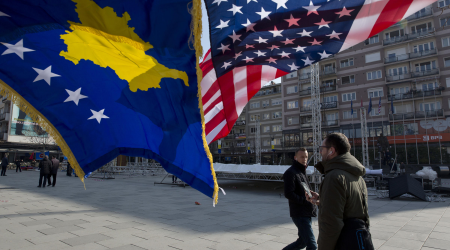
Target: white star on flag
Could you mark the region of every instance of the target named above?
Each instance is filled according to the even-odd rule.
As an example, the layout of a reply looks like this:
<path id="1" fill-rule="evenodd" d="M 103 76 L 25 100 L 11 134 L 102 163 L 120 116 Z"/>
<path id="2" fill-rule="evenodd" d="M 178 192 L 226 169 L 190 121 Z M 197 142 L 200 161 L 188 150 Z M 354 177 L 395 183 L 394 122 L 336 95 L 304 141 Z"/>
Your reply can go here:
<path id="1" fill-rule="evenodd" d="M 6 46 L 8 49 L 3 52 L 2 55 L 4 55 L 14 53 L 18 55 L 23 61 L 24 58 L 23 53 L 25 52 L 29 52 L 34 51 L 34 50 L 23 47 L 23 39 L 20 40 L 20 41 L 13 45 L 14 44 L 2 43 L 2 44 Z"/>
<path id="2" fill-rule="evenodd" d="M 308 56 L 306 60 L 304 59 L 302 59 L 300 60 L 304 61 L 305 65 L 303 66 L 311 65 L 314 61 L 309 59 L 309 58 Z"/>
<path id="3" fill-rule="evenodd" d="M 229 20 L 225 22 L 221 20 L 220 19 L 220 23 L 217 27 L 216 25 L 216 28 L 220 28 L 221 29 L 229 26 L 228 23 L 230 20 Z"/>
<path id="4" fill-rule="evenodd" d="M 232 65 L 232 63 L 228 62 L 224 62 L 224 65 L 220 68 L 224 68 L 227 69 L 227 67 Z"/>
<path id="5" fill-rule="evenodd" d="M 247 0 L 247 4 L 248 4 L 252 1 L 257 3 L 257 0 Z"/>
<path id="6" fill-rule="evenodd" d="M 237 6 L 234 4 L 232 4 L 232 8 L 227 11 L 231 11 L 233 12 L 233 16 L 238 12 L 241 14 L 243 14 L 241 10 L 240 9 L 244 7 L 242 6 Z"/>
<path id="7" fill-rule="evenodd" d="M 243 24 L 242 24 L 245 28 L 246 26 L 246 32 L 249 32 L 249 30 L 253 30 L 251 31 L 255 32 L 254 27 L 256 24 L 254 24 L 249 21 L 249 19 L 247 19 L 247 23 Z"/>
<path id="8" fill-rule="evenodd" d="M 307 36 L 310 37 L 312 36 L 310 35 L 312 32 L 313 31 L 307 32 L 304 28 L 303 31 L 300 33 L 296 33 L 302 36 L 303 37 Z"/>
<path id="9" fill-rule="evenodd" d="M 270 47 L 267 48 L 272 50 L 270 51 L 273 51 L 275 49 L 279 49 L 279 46 L 273 45 Z"/>
<path id="10" fill-rule="evenodd" d="M 98 112 L 91 109 L 91 111 L 93 115 L 89 118 L 88 119 L 88 120 L 92 119 L 96 119 L 100 125 L 101 119 L 105 118 L 109 118 L 109 117 L 103 114 L 105 110 L 106 109 L 103 109 L 99 111 Z"/>
<path id="11" fill-rule="evenodd" d="M 281 7 L 285 8 L 286 9 L 287 9 L 286 4 L 286 2 L 289 0 L 271 0 L 277 4 L 277 9 Z"/>
<path id="12" fill-rule="evenodd" d="M 221 47 L 217 48 L 218 50 L 222 50 L 223 53 L 223 55 L 226 50 L 230 50 L 228 47 L 231 45 L 223 45 L 221 42 Z"/>
<path id="13" fill-rule="evenodd" d="M 339 35 L 343 34 L 341 33 L 337 33 L 333 30 L 331 34 L 325 36 L 329 36 L 331 38 L 329 39 L 335 38 L 340 40 Z"/>
<path id="14" fill-rule="evenodd" d="M 284 45 L 291 44 L 295 44 L 292 42 L 296 39 L 294 38 L 295 39 L 290 39 L 286 38 L 286 41 L 282 41 L 280 42 L 286 44 Z"/>
<path id="15" fill-rule="evenodd" d="M 262 6 L 261 8 L 261 12 L 256 12 L 257 14 L 261 16 L 261 20 L 262 20 L 266 18 L 270 20 L 269 15 L 271 12 L 266 12 Z"/>
<path id="16" fill-rule="evenodd" d="M 35 82 L 41 80 L 45 80 L 49 85 L 50 86 L 52 76 L 53 77 L 60 77 L 60 75 L 55 74 L 51 72 L 52 65 L 51 67 L 51 65 L 44 70 L 38 69 L 33 67 L 33 68 L 38 74 L 38 75 L 33 82 Z"/>
<path id="17" fill-rule="evenodd" d="M 0 17 L 2 16 L 11 17 L 5 13 L 0 11 Z"/>
<path id="18" fill-rule="evenodd" d="M 229 35 L 229 37 L 233 39 L 233 43 L 237 40 L 241 41 L 240 37 L 243 35 L 237 35 L 233 29 L 233 35 Z"/>
<path id="19" fill-rule="evenodd" d="M 329 28 L 328 24 L 332 22 L 333 21 L 325 21 L 322 17 L 321 22 L 317 23 L 314 24 L 319 25 L 319 29 L 323 27 L 327 27 Z"/>
<path id="20" fill-rule="evenodd" d="M 285 30 L 277 30 L 276 26 L 274 26 L 274 30 L 270 31 L 269 32 L 273 34 L 273 38 L 274 37 L 280 36 L 283 37 L 283 35 L 281 33 Z"/>
<path id="21" fill-rule="evenodd" d="M 253 62 L 253 58 L 249 58 L 247 55 L 245 59 L 242 59 L 246 61 L 246 63 L 251 62 Z"/>
<path id="22" fill-rule="evenodd" d="M 350 13 L 355 10 L 347 10 L 345 6 L 344 6 L 342 10 L 342 11 L 334 13 L 337 14 L 341 15 L 338 17 L 341 18 L 343 16 L 351 16 L 351 15 Z"/>
<path id="23" fill-rule="evenodd" d="M 269 39 L 264 39 L 260 37 L 258 38 L 260 39 L 254 39 L 254 41 L 257 41 L 259 43 L 267 43 L 267 40 Z"/>
<path id="24" fill-rule="evenodd" d="M 238 53 L 235 53 L 234 59 L 237 60 L 238 57 L 241 56 L 242 56 L 242 51 Z"/>
<path id="25" fill-rule="evenodd" d="M 215 1 L 211 4 L 217 3 L 218 7 L 219 6 L 221 2 L 227 2 L 227 0 L 213 0 Z"/>
<path id="26" fill-rule="evenodd" d="M 295 71 L 299 69 L 300 67 L 295 65 L 295 63 L 292 63 L 292 65 L 287 64 L 289 65 L 287 66 L 289 66 L 291 71 Z"/>
<path id="27" fill-rule="evenodd" d="M 261 52 L 259 49 L 258 52 L 253 52 L 256 54 L 257 54 L 258 57 L 262 56 L 266 56 L 264 55 L 268 52 Z"/>
<path id="28" fill-rule="evenodd" d="M 282 53 L 277 54 L 282 56 L 281 57 L 281 58 L 288 57 L 286 58 L 291 58 L 288 56 L 292 53 L 287 53 L 283 51 L 282 52 Z"/>
<path id="29" fill-rule="evenodd" d="M 298 23 L 298 21 L 302 18 L 294 18 L 292 14 L 291 14 L 289 19 L 283 19 L 289 23 L 289 24 L 288 28 L 289 27 L 293 25 L 299 26 Z"/>
<path id="30" fill-rule="evenodd" d="M 319 53 L 321 52 L 317 53 L 321 56 L 321 59 L 324 59 L 329 57 L 330 55 L 331 57 L 331 54 L 327 54 L 324 49 L 323 53 Z"/>
<path id="31" fill-rule="evenodd" d="M 278 64 L 276 62 L 277 59 L 271 57 L 265 61 L 269 61 L 269 64 L 272 63 Z"/>
<path id="32" fill-rule="evenodd" d="M 254 45 L 246 44 L 246 49 L 250 48 L 254 48 Z"/>
<path id="33" fill-rule="evenodd" d="M 320 44 L 324 41 L 317 41 L 315 37 L 313 42 L 307 42 L 312 44 L 311 45 L 311 46 L 316 45 L 322 45 Z"/>
<path id="34" fill-rule="evenodd" d="M 303 47 L 299 45 L 297 48 L 292 48 L 296 50 L 296 52 L 301 51 L 305 53 L 304 49 L 308 47 Z"/>
<path id="35" fill-rule="evenodd" d="M 79 100 L 81 99 L 88 98 L 88 97 L 81 94 L 81 87 L 75 91 L 71 91 L 67 89 L 66 88 L 66 92 L 70 95 L 69 96 L 64 102 L 66 102 L 73 101 L 78 107 Z"/>
<path id="36" fill-rule="evenodd" d="M 317 14 L 315 15 L 319 15 L 317 11 L 317 9 L 321 7 L 322 6 L 314 6 L 312 2 L 312 0 L 310 1 L 310 5 L 308 6 L 304 6 L 302 7 L 308 10 L 307 16 L 308 16 L 312 13 Z"/>

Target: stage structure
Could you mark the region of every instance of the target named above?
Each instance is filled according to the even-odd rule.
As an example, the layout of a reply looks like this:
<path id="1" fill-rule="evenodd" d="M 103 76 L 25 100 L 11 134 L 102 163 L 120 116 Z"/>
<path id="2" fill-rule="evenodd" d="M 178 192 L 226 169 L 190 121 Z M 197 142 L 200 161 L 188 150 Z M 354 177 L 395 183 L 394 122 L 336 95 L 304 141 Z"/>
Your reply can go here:
<path id="1" fill-rule="evenodd" d="M 372 169 L 370 166 L 369 162 L 368 145 L 368 136 L 367 121 L 366 117 L 367 113 L 365 108 L 361 106 L 360 110 L 361 130 L 362 147 L 363 165 L 367 168 Z"/>
<path id="2" fill-rule="evenodd" d="M 126 166 L 117 166 L 117 161 L 113 160 L 97 170 L 90 175 L 90 178 L 114 179 L 116 174 L 119 174 L 123 176 L 140 176 L 151 175 L 155 176 L 156 175 L 167 174 L 164 168 L 159 163 L 141 162 L 128 162 Z"/>

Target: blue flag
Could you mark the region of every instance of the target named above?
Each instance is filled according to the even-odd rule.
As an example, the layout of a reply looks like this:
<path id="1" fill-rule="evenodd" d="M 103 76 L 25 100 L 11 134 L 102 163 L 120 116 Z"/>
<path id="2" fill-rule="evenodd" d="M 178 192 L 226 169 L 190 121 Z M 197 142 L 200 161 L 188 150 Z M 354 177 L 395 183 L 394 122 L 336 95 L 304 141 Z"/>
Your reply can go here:
<path id="1" fill-rule="evenodd" d="M 7 96 L 52 136 L 82 179 L 119 155 L 133 156 L 157 159 L 166 170 L 209 197 L 216 197 L 218 189 L 208 147 L 204 135 L 203 123 L 196 67 L 196 53 L 190 40 L 192 16 L 187 8 L 192 5 L 192 0 L 117 1 L 95 0 L 17 0 L 0 2 L 0 75 L 1 95 Z"/>
<path id="2" fill-rule="evenodd" d="M 351 114 L 353 117 L 353 103 L 351 99 Z"/>
<path id="3" fill-rule="evenodd" d="M 372 105 L 371 96 L 370 98 L 368 110 L 368 113 L 369 115 L 372 109 Z"/>

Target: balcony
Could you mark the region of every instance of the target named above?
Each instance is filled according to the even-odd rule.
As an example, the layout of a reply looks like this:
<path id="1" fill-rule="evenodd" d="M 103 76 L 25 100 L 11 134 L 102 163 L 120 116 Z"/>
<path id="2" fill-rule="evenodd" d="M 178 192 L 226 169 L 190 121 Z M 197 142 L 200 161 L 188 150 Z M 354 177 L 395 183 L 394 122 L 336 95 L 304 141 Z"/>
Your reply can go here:
<path id="1" fill-rule="evenodd" d="M 431 69 L 429 70 L 412 72 L 403 74 L 395 75 L 390 76 L 386 73 L 386 82 L 392 82 L 414 78 L 423 77 L 423 76 L 438 75 L 439 73 L 439 69 L 435 68 L 437 69 Z"/>
<path id="2" fill-rule="evenodd" d="M 9 121 L 10 119 L 10 113 L 2 113 L 4 114 L 0 114 L 0 121 Z"/>
<path id="3" fill-rule="evenodd" d="M 297 148 L 300 147 L 300 142 L 284 142 L 284 147 L 289 147 L 287 148 L 293 147 Z"/>
<path id="4" fill-rule="evenodd" d="M 421 91 L 411 91 L 407 93 L 403 93 L 399 94 L 388 95 L 388 100 L 391 101 L 391 100 L 395 101 L 406 100 L 416 98 L 422 98 L 432 96 L 441 95 L 442 93 L 443 88 L 441 89 L 429 90 L 425 91 L 419 90 Z"/>
<path id="5" fill-rule="evenodd" d="M 330 92 L 332 91 L 336 91 L 336 85 L 333 85 L 329 86 L 325 86 L 320 88 L 320 93 Z M 299 96 L 302 96 L 311 95 L 311 89 L 309 89 L 305 90 L 299 91 Z"/>
<path id="6" fill-rule="evenodd" d="M 321 124 L 322 127 L 328 127 L 339 126 L 339 120 L 335 119 L 337 120 L 334 120 L 322 121 Z M 312 128 L 312 122 L 310 121 L 303 120 L 300 125 L 301 128 L 305 129 Z"/>
<path id="7" fill-rule="evenodd" d="M 235 134 L 235 139 L 244 139 L 245 141 L 246 137 L 246 134 L 244 133 L 238 133 L 240 134 Z"/>
<path id="8" fill-rule="evenodd" d="M 323 68 L 325 69 L 321 70 L 320 75 L 322 76 L 336 74 L 336 68 Z"/>
<path id="9" fill-rule="evenodd" d="M 438 109 L 440 110 L 426 111 L 420 111 L 403 113 L 395 114 L 390 114 L 389 117 L 390 120 L 398 120 L 417 119 L 433 118 L 438 117 L 443 117 L 443 109 Z"/>
<path id="10" fill-rule="evenodd" d="M 329 102 L 321 103 L 321 109 L 323 110 L 337 108 L 337 101 L 332 101 L 334 102 Z"/>
<path id="11" fill-rule="evenodd" d="M 413 59 L 421 57 L 433 55 L 437 54 L 436 48 L 431 50 L 426 50 L 418 52 L 409 53 L 397 56 L 389 57 L 385 58 L 384 63 L 386 64 L 390 63 L 403 61 L 411 59 Z"/>
<path id="12" fill-rule="evenodd" d="M 423 36 L 434 35 L 435 35 L 435 28 L 428 28 L 430 29 L 425 29 L 409 34 L 404 35 L 402 36 L 398 36 L 386 39 L 383 40 L 383 44 L 384 46 L 393 44 L 407 41 L 418 38 Z"/>
<path id="13" fill-rule="evenodd" d="M 281 90 L 280 89 L 276 87 L 271 87 L 273 88 L 266 88 L 259 91 L 255 94 L 255 97 L 262 96 L 277 94 L 281 94 Z"/>
<path id="14" fill-rule="evenodd" d="M 425 9 L 425 11 L 421 12 L 420 11 L 415 13 L 410 16 L 405 19 L 409 21 L 413 20 L 429 16 L 433 15 L 432 14 L 432 10 L 430 9 Z"/>
<path id="15" fill-rule="evenodd" d="M 311 73 L 306 73 L 304 74 L 300 74 L 299 76 L 299 80 L 308 79 L 311 77 Z"/>
<path id="16" fill-rule="evenodd" d="M 240 121 L 236 121 L 235 126 L 239 126 L 246 125 L 246 121 L 244 120 Z"/>

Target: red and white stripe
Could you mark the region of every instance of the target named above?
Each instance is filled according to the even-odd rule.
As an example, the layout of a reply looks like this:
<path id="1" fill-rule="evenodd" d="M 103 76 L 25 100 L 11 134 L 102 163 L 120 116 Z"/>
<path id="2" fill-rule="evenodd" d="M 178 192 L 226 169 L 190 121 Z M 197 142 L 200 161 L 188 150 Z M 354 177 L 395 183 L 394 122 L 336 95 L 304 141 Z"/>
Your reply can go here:
<path id="1" fill-rule="evenodd" d="M 366 0 L 363 6 L 356 17 L 354 22 L 340 51 L 343 51 L 375 35 L 388 28 L 394 24 L 436 1 L 437 0 Z M 367 27 L 373 27 L 371 29 Z"/>
<path id="2" fill-rule="evenodd" d="M 272 80 L 273 80 L 289 73 L 280 70 L 274 67 L 263 65 L 253 65 L 238 67 L 218 78 L 214 69 L 210 51 L 208 50 L 203 61 L 200 65 L 203 72 L 203 78 L 201 84 L 201 90 L 204 114 L 206 139 L 208 143 L 224 137 L 228 134 L 234 125 L 237 119 L 248 102 L 262 87 Z"/>

